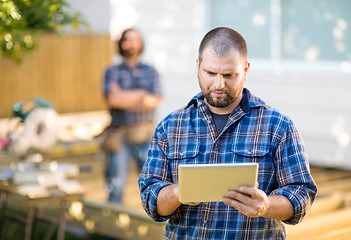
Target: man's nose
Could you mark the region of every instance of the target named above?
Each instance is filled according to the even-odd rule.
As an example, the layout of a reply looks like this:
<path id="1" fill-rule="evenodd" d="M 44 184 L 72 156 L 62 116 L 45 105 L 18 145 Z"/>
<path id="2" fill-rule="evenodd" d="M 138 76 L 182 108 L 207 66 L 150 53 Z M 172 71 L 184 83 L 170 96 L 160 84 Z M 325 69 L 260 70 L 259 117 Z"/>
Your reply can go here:
<path id="1" fill-rule="evenodd" d="M 214 84 L 214 85 L 216 89 L 220 89 L 224 88 L 225 84 L 224 79 L 222 75 L 223 74 L 217 74 L 214 81 L 215 81 Z"/>

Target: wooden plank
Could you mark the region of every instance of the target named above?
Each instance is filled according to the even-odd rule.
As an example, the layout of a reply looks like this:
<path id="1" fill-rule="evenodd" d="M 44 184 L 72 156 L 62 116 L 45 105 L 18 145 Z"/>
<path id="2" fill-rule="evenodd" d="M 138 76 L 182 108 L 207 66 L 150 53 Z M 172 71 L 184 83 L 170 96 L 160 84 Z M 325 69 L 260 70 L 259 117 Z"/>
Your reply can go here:
<path id="1" fill-rule="evenodd" d="M 318 195 L 312 207 L 309 212 L 306 216 L 306 218 L 309 218 L 314 216 L 323 214 L 337 210 L 342 208 L 344 203 L 344 196 L 341 194 L 329 194 L 325 195 Z"/>
<path id="2" fill-rule="evenodd" d="M 312 171 L 312 175 L 315 181 L 319 183 L 320 184 L 327 182 L 329 182 L 340 179 L 349 177 L 350 179 L 351 177 L 351 171 L 346 170 L 334 169 L 329 169 L 327 168 L 321 171 L 315 172 Z"/>
<path id="3" fill-rule="evenodd" d="M 342 179 L 328 181 L 320 184 L 318 184 L 318 187 L 321 192 L 337 192 L 337 191 L 346 193 L 347 192 L 351 192 L 351 178 L 349 177 L 345 177 L 347 178 L 340 178 Z"/>
<path id="4" fill-rule="evenodd" d="M 317 165 L 313 165 L 313 163 L 310 167 L 311 172 L 313 173 L 325 171 L 327 168 L 322 166 Z"/>
<path id="5" fill-rule="evenodd" d="M 330 232 L 318 235 L 314 237 L 310 238 L 310 240 L 344 240 L 351 239 L 351 227 L 346 227 L 344 228 L 338 229 L 330 231 Z"/>
<path id="6" fill-rule="evenodd" d="M 315 217 L 307 218 L 301 223 L 294 226 L 288 225 L 286 226 L 287 234 L 287 240 L 301 240 L 310 239 L 318 235 L 319 235 L 334 231 L 336 229 L 346 228 L 350 226 L 351 218 L 351 208 L 345 208 L 347 209 L 342 209 L 325 214 L 321 215 L 316 215 Z"/>

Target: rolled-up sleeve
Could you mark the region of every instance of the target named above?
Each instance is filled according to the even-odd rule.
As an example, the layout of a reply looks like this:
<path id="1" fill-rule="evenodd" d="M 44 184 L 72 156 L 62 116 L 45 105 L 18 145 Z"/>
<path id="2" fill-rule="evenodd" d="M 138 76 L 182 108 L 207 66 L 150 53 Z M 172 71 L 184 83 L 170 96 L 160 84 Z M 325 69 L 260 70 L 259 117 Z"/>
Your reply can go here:
<path id="1" fill-rule="evenodd" d="M 293 124 L 291 123 L 288 128 L 284 137 L 281 141 L 275 155 L 275 160 L 277 168 L 277 180 L 279 184 L 279 188 L 273 191 L 271 194 L 282 195 L 288 198 L 294 207 L 294 216 L 290 219 L 283 221 L 287 224 L 296 224 L 302 221 L 305 216 L 306 215 L 315 199 L 317 192 L 317 187 L 311 175 L 308 160 L 304 150 L 304 143 L 299 133 Z"/>
<path id="2" fill-rule="evenodd" d="M 173 183 L 171 179 L 171 174 L 169 170 L 168 161 L 164 152 L 167 147 L 167 141 L 163 137 L 164 135 L 161 131 L 162 127 L 158 126 L 152 139 L 148 154 L 148 158 L 144 166 L 138 179 L 140 194 L 141 199 L 143 207 L 148 215 L 156 221 L 162 222 L 163 221 L 167 221 L 172 215 L 164 217 L 157 214 L 156 206 L 157 200 L 158 195 L 161 189 Z"/>

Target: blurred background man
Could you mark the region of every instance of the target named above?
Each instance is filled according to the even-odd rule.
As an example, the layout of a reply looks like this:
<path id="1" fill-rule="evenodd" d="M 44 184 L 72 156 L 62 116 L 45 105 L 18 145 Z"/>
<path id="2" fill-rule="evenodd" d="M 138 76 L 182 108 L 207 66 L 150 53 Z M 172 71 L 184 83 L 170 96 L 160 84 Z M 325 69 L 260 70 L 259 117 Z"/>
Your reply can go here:
<path id="1" fill-rule="evenodd" d="M 158 73 L 154 67 L 140 62 L 140 55 L 142 54 L 144 46 L 141 35 L 135 28 L 129 28 L 122 33 L 119 41 L 117 42 L 118 52 L 123 59 L 122 63 L 108 67 L 105 72 L 104 85 L 104 93 L 111 117 L 111 125 L 105 130 L 106 136 L 104 142 L 103 147 L 107 153 L 107 162 L 106 175 L 109 194 L 108 201 L 120 204 L 122 201 L 122 196 L 129 168 L 131 156 L 135 159 L 140 171 L 146 158 L 150 140 L 154 130 L 154 111 L 161 101 L 161 92 Z"/>

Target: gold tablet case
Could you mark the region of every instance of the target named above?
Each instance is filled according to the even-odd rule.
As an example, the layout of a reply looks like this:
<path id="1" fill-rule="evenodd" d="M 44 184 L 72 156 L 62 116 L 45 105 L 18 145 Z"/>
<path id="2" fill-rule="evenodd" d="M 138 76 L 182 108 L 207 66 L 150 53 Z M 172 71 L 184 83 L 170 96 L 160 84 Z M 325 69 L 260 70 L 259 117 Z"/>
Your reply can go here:
<path id="1" fill-rule="evenodd" d="M 178 166 L 179 182 L 179 198 L 180 202 L 208 202 L 223 201 L 223 197 L 228 195 L 228 190 L 237 190 L 241 186 L 256 186 L 259 165 L 256 163 L 233 163 L 229 164 L 182 164 Z"/>

